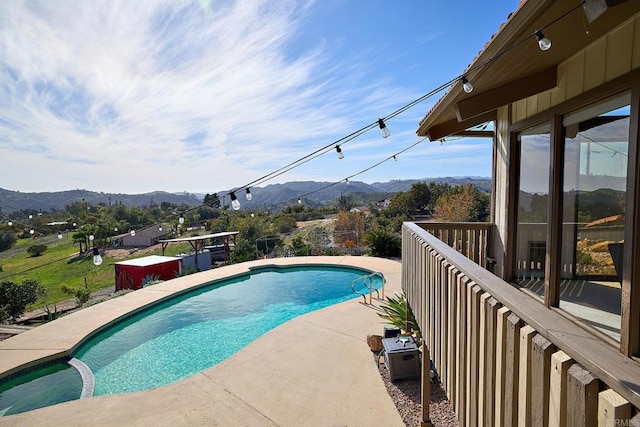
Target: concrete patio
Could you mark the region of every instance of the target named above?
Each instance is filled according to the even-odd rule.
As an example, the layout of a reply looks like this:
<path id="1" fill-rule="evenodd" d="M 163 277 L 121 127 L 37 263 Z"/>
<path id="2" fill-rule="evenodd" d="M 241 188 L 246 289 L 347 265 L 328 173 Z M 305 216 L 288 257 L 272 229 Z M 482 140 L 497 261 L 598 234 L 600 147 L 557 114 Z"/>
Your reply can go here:
<path id="1" fill-rule="evenodd" d="M 0 426 L 32 426 L 62 424 L 66 426 L 114 425 L 301 426 L 404 426 L 403 422 L 386 390 L 366 341 L 367 334 L 381 334 L 383 327 L 375 309 L 363 304 L 361 297 L 298 317 L 263 335 L 234 356 L 215 366 L 177 383 L 147 391 L 77 400 L 25 413 L 0 418 Z M 130 311 L 190 287 L 224 277 L 246 273 L 250 268 L 263 265 L 322 264 L 350 265 L 382 272 L 387 280 L 386 294 L 400 290 L 401 266 L 399 262 L 380 258 L 343 256 L 339 257 L 312 257 L 263 260 L 224 267 L 158 284 L 80 311 L 11 338 L 0 343 L 0 372 L 15 371 L 20 367 L 42 358 L 52 359 L 66 354 L 90 332 Z"/>

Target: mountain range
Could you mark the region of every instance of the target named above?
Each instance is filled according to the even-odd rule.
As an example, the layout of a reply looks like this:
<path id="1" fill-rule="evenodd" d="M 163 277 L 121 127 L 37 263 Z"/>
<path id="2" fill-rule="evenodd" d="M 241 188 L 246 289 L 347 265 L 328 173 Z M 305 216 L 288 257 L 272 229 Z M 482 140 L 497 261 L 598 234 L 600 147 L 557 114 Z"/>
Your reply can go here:
<path id="1" fill-rule="evenodd" d="M 366 203 L 392 196 L 399 192 L 408 190 L 412 184 L 420 181 L 442 183 L 453 185 L 474 184 L 481 191 L 490 191 L 492 181 L 488 178 L 476 177 L 441 177 L 419 179 L 397 180 L 367 184 L 359 181 L 336 183 L 309 181 L 272 184 L 262 187 L 254 187 L 250 189 L 253 197 L 251 201 L 246 200 L 244 190 L 236 194 L 244 210 L 268 207 L 275 208 L 296 202 L 299 197 L 304 203 L 316 206 L 328 204 L 343 195 L 349 194 L 355 203 Z M 106 193 L 79 189 L 59 192 L 25 192 L 13 191 L 0 188 L 0 213 L 7 214 L 19 210 L 31 210 L 44 212 L 63 209 L 67 205 L 76 202 L 98 205 L 122 204 L 128 206 L 146 206 L 167 202 L 178 205 L 196 206 L 202 203 L 205 193 L 174 193 L 159 191 L 140 194 Z M 230 198 L 226 195 L 232 190 L 217 190 L 210 193 L 216 193 L 224 204 L 230 204 Z"/>

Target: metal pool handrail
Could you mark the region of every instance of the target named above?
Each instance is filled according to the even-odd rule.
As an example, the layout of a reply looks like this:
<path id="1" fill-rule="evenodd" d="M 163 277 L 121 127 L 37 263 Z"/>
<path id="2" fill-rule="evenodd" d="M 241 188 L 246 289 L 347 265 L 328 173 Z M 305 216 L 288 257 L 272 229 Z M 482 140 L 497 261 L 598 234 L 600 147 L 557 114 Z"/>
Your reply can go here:
<path id="1" fill-rule="evenodd" d="M 367 304 L 366 297 L 367 294 L 359 291 L 355 289 L 355 284 L 360 281 L 364 282 L 363 283 L 364 287 L 368 289 L 369 300 L 369 304 L 373 303 L 372 302 L 372 294 L 375 289 L 378 299 L 380 299 L 380 294 L 379 290 L 375 288 L 373 280 L 374 277 L 380 277 L 382 280 L 381 291 L 382 289 L 382 298 L 384 298 L 384 285 L 386 284 L 386 280 L 381 272 L 373 272 L 373 273 L 366 275 L 361 276 L 355 279 L 351 283 L 351 288 L 353 292 L 357 294 L 362 296 L 365 304 Z"/>

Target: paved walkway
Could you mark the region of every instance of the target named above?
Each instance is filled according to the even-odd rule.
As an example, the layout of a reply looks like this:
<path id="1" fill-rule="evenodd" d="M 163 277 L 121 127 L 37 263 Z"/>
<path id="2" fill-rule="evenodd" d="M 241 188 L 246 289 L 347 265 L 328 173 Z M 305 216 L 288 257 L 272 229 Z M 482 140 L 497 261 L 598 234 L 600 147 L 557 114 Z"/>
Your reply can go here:
<path id="1" fill-rule="evenodd" d="M 238 353 L 220 364 L 177 383 L 148 391 L 78 400 L 8 417 L 0 417 L 0 426 L 33 426 L 63 424 L 67 426 L 150 426 L 177 425 L 236 426 L 404 426 L 403 422 L 385 388 L 366 341 L 367 334 L 382 334 L 382 324 L 373 307 L 364 305 L 359 298 L 298 317 L 260 337 Z M 55 358 L 65 354 L 91 331 L 131 310 L 195 285 L 215 279 L 247 272 L 249 267 L 270 264 L 286 265 L 300 263 L 353 265 L 383 272 L 387 280 L 387 294 L 400 289 L 401 263 L 376 257 L 312 257 L 263 260 L 224 267 L 162 283 L 80 311 L 16 336 L 0 343 L 0 372 L 14 371 L 35 359 Z"/>

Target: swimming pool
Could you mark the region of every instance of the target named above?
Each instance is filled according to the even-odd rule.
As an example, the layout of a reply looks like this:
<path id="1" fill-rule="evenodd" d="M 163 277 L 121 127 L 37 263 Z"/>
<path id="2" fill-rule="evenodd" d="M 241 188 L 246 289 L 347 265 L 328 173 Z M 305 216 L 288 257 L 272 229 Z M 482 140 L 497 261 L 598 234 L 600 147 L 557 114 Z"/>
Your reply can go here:
<path id="1" fill-rule="evenodd" d="M 351 281 L 371 271 L 350 267 L 308 267 L 262 268 L 245 275 L 212 283 L 155 305 L 137 314 L 120 321 L 86 341 L 74 352 L 74 356 L 88 364 L 95 376 L 95 395 L 122 393 L 153 388 L 180 380 L 221 362 L 267 331 L 299 315 L 356 297 L 351 288 Z M 380 287 L 383 281 L 378 278 L 375 287 Z M 4 409 L 0 395 L 0 412 Z M 18 413 L 10 410 L 6 414 Z"/>

